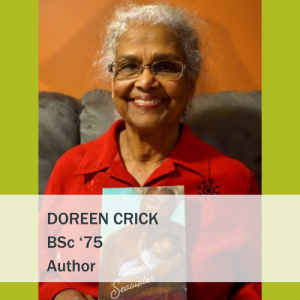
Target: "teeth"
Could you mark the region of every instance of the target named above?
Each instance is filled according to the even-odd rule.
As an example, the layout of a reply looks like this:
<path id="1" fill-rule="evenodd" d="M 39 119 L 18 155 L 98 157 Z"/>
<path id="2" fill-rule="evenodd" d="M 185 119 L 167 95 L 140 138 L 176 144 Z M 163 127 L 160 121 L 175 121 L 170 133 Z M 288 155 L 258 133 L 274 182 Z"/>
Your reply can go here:
<path id="1" fill-rule="evenodd" d="M 142 104 L 157 103 L 163 102 L 162 101 L 162 99 L 155 99 L 147 100 L 139 99 L 135 99 L 134 102 Z"/>

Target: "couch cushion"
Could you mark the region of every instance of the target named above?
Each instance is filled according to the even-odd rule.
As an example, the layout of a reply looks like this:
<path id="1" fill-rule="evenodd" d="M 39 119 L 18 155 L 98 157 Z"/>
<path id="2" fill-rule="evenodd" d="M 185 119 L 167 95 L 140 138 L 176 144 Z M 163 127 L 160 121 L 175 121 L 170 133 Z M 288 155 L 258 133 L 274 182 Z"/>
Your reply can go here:
<path id="1" fill-rule="evenodd" d="M 79 144 L 80 139 L 79 130 L 79 114 L 83 107 L 79 100 L 62 94 L 49 92 L 40 92 L 39 95 L 39 194 L 43 194 L 49 177 L 55 163 L 60 156 L 69 149 Z"/>
<path id="2" fill-rule="evenodd" d="M 80 123 L 81 143 L 85 143 L 89 141 L 94 140 L 107 131 L 116 118 L 114 111 L 114 104 L 111 96 L 111 92 L 102 90 L 93 90 L 84 94 L 82 98 L 82 104 L 85 106 L 80 116 L 81 125 Z"/>

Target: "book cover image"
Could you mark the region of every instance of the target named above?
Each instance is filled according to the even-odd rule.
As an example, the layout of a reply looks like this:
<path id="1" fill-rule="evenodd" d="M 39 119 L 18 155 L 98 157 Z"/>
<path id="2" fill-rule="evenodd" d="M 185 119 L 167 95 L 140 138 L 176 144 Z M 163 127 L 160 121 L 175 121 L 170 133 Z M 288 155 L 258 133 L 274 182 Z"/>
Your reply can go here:
<path id="1" fill-rule="evenodd" d="M 102 204 L 102 212 L 107 213 L 109 222 L 102 225 L 101 232 L 104 247 L 101 249 L 100 258 L 99 300 L 124 299 L 149 300 L 168 299 L 185 300 L 186 296 L 185 219 L 184 186 L 162 186 L 160 187 L 121 188 L 103 189 Z"/>

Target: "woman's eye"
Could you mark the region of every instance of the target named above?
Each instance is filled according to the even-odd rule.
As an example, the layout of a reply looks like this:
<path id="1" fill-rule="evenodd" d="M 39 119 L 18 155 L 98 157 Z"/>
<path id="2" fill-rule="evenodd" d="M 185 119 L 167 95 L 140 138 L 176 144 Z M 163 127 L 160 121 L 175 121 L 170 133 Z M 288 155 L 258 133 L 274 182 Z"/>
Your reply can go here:
<path id="1" fill-rule="evenodd" d="M 125 63 L 127 64 L 122 64 L 124 65 L 120 66 L 119 71 L 135 70 L 139 69 L 138 68 L 136 64 L 132 63 Z"/>
<path id="2" fill-rule="evenodd" d="M 176 72 L 178 71 L 176 65 L 174 63 L 170 62 L 160 62 L 162 63 L 157 63 L 154 67 L 155 73 L 165 72 L 172 73 Z"/>

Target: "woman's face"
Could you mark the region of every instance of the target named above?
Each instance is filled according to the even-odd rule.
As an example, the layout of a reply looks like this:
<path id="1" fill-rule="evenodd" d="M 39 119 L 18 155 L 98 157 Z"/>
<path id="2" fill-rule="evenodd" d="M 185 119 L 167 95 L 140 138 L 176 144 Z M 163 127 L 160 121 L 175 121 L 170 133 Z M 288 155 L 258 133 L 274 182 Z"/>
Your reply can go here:
<path id="1" fill-rule="evenodd" d="M 138 78 L 126 80 L 118 80 L 114 78 L 112 86 L 113 90 L 112 94 L 117 110 L 128 125 L 140 130 L 154 129 L 158 130 L 160 129 L 164 130 L 173 126 L 178 126 L 179 120 L 185 109 L 187 102 L 192 98 L 194 91 L 194 81 L 188 78 L 185 71 L 179 80 L 156 80 L 147 67 Z M 120 39 L 116 54 L 116 60 L 121 60 L 135 61 L 143 65 L 148 65 L 157 61 L 180 61 L 186 64 L 186 60 L 180 45 L 172 32 L 167 27 L 159 25 L 155 26 L 147 25 L 135 26 L 130 26 Z"/>

